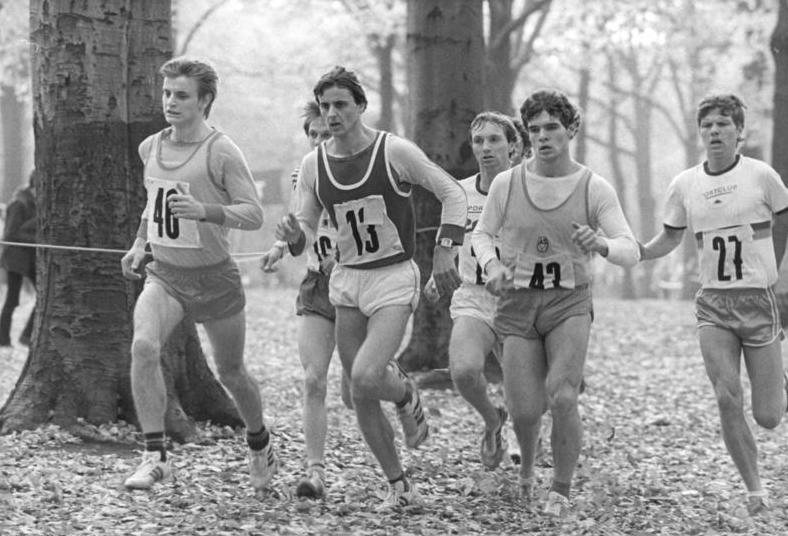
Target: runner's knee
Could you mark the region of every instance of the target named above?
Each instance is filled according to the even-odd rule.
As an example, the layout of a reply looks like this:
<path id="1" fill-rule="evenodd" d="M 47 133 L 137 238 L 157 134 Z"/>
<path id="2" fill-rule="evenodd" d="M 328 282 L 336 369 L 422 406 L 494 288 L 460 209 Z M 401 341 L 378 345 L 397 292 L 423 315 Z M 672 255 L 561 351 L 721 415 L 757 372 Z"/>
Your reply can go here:
<path id="1" fill-rule="evenodd" d="M 317 397 L 325 400 L 327 388 L 327 379 L 325 374 L 321 374 L 314 370 L 310 369 L 306 369 L 305 372 L 304 382 L 306 395 L 309 397 Z"/>
<path id="2" fill-rule="evenodd" d="M 465 360 L 461 361 L 458 361 L 451 364 L 450 371 L 451 377 L 456 387 L 461 391 L 466 389 L 475 387 L 480 384 L 483 376 L 483 366 L 477 366 Z"/>
<path id="3" fill-rule="evenodd" d="M 547 385 L 549 406 L 553 414 L 564 414 L 576 410 L 578 403 L 578 391 L 579 387 L 574 386 L 567 380 L 563 380 L 552 385 L 548 381 L 548 387 Z"/>
<path id="4" fill-rule="evenodd" d="M 159 343 L 146 338 L 141 337 L 133 339 L 131 351 L 133 361 L 141 365 L 157 365 L 159 361 L 161 348 Z"/>
<path id="5" fill-rule="evenodd" d="M 714 389 L 719 410 L 722 416 L 733 413 L 738 413 L 742 412 L 742 390 L 738 382 L 729 382 L 722 380 L 715 382 Z"/>
<path id="6" fill-rule="evenodd" d="M 782 417 L 783 409 L 778 409 L 777 411 L 766 408 L 759 408 L 753 407 L 753 416 L 758 425 L 767 429 L 772 429 L 776 427 L 780 424 Z"/>

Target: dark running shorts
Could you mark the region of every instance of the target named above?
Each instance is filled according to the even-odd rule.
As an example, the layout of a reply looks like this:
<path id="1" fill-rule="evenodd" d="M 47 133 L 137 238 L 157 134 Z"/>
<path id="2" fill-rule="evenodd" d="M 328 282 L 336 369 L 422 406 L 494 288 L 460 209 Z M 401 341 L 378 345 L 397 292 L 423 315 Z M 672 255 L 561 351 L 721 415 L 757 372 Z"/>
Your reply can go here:
<path id="1" fill-rule="evenodd" d="M 191 268 L 180 267 L 154 260 L 146 266 L 147 278 L 145 284 L 160 284 L 168 294 L 175 298 L 182 306 L 185 314 L 196 322 L 203 322 L 231 317 L 244 309 L 246 301 L 239 270 L 234 261 L 229 258 L 215 265 Z"/>
<path id="2" fill-rule="evenodd" d="M 331 321 L 335 321 L 335 309 L 329 300 L 329 276 L 317 271 L 312 270 L 308 270 L 300 285 L 298 294 L 296 300 L 296 311 L 297 315 L 307 315 L 311 314 L 321 316 Z"/>
<path id="3" fill-rule="evenodd" d="M 570 289 L 547 289 L 543 290 L 527 289 L 520 289 L 509 291 L 499 298 L 494 323 L 495 330 L 500 339 L 504 340 L 507 336 L 515 336 L 527 339 L 539 339 L 544 337 L 557 326 L 569 317 L 590 314 L 593 320 L 593 307 L 591 290 L 589 284 L 580 288 Z"/>

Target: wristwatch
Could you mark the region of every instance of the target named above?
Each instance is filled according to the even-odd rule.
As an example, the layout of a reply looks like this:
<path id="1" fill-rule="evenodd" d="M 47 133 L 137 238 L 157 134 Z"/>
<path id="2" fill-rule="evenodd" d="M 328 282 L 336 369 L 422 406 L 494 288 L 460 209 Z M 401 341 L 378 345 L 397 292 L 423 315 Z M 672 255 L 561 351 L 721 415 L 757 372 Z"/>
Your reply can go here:
<path id="1" fill-rule="evenodd" d="M 444 237 L 446 236 L 442 237 L 438 240 L 437 245 L 444 247 L 450 248 L 454 246 L 454 242 L 453 241 L 450 237 Z"/>

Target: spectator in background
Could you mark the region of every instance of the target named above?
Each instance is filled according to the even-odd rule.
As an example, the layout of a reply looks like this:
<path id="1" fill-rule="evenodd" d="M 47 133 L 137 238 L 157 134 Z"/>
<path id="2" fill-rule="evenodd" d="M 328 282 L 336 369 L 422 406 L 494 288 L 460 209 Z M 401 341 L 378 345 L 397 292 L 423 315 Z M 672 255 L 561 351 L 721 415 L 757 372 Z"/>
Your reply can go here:
<path id="1" fill-rule="evenodd" d="M 10 334 L 13 312 L 19 304 L 19 298 L 24 278 L 28 277 L 35 288 L 35 248 L 23 246 L 6 246 L 0 258 L 0 265 L 7 270 L 7 290 L 6 297 L 0 316 L 0 346 L 11 346 Z M 12 201 L 7 205 L 4 235 L 4 241 L 29 243 L 36 242 L 36 211 L 35 196 L 35 171 L 31 174 L 28 186 L 20 188 L 15 192 Z M 34 314 L 33 309 L 18 341 L 25 345 L 29 345 L 31 337 Z"/>

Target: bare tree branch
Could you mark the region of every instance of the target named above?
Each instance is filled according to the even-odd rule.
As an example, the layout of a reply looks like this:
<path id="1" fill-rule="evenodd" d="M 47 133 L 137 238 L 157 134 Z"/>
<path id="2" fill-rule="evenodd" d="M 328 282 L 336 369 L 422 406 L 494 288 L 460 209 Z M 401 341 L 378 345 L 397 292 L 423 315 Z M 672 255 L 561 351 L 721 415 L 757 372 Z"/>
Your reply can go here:
<path id="1" fill-rule="evenodd" d="M 501 46 L 503 40 L 508 38 L 513 31 L 522 26 L 533 13 L 546 7 L 548 11 L 552 0 L 538 0 L 531 4 L 526 3 L 521 13 L 501 28 L 499 32 L 495 36 L 491 35 L 490 38 L 489 49 L 494 50 Z"/>
<path id="2" fill-rule="evenodd" d="M 217 9 L 228 2 L 228 0 L 219 0 L 206 10 L 191 28 L 179 50 L 178 56 L 185 54 L 191 41 L 196 33 Z"/>

